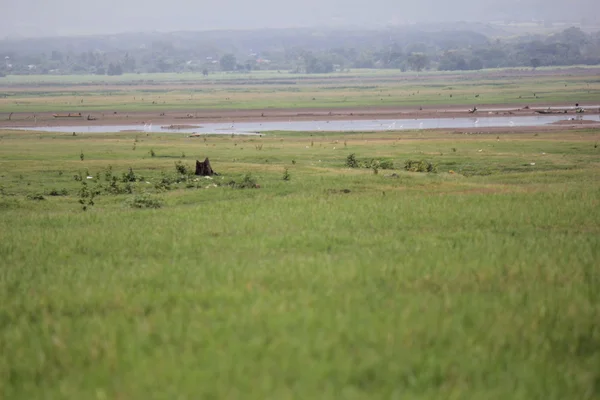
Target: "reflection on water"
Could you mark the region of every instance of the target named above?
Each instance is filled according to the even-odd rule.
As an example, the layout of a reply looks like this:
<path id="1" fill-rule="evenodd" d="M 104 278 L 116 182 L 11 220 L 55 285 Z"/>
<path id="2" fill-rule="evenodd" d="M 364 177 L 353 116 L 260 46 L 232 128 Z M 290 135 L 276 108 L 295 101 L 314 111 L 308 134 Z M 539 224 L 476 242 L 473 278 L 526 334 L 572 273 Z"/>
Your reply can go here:
<path id="1" fill-rule="evenodd" d="M 200 127 L 181 129 L 164 129 L 160 126 L 151 124 L 139 125 L 74 126 L 58 126 L 17 128 L 22 129 L 49 132 L 109 133 L 126 131 L 147 132 L 194 133 L 207 134 L 229 134 L 250 135 L 273 131 L 318 132 L 355 131 L 374 131 L 452 128 L 522 127 L 529 127 L 540 126 L 567 119 L 565 115 L 540 115 L 538 116 L 499 117 L 476 117 L 442 118 L 400 120 L 361 120 L 329 121 L 250 122 L 208 123 L 204 124 Z M 595 121 L 600 121 L 600 117 L 596 116 L 588 119 Z"/>

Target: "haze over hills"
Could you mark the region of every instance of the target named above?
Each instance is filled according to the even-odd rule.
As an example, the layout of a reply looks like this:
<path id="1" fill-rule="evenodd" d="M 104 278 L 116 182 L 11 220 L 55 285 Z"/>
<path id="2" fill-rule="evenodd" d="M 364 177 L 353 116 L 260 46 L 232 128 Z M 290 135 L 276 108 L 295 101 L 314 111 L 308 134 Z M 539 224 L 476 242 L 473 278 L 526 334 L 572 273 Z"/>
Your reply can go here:
<path id="1" fill-rule="evenodd" d="M 367 3 L 356 0 L 306 0 L 295 2 L 276 0 L 256 0 L 252 2 L 237 0 L 225 0 L 210 3 L 187 0 L 173 0 L 166 2 L 154 0 L 106 0 L 100 1 L 76 0 L 0 0 L 4 18 L 0 27 L 0 37 L 26 37 L 105 34 L 126 32 L 176 31 L 193 30 L 277 28 L 300 27 L 330 27 L 381 28 L 386 26 L 420 23 L 463 21 L 479 22 L 500 21 L 560 21 L 593 24 L 600 22 L 600 1 L 594 0 L 494 0 L 458 0 L 452 1 L 438 0 L 402 1 L 392 0 L 373 0 Z"/>

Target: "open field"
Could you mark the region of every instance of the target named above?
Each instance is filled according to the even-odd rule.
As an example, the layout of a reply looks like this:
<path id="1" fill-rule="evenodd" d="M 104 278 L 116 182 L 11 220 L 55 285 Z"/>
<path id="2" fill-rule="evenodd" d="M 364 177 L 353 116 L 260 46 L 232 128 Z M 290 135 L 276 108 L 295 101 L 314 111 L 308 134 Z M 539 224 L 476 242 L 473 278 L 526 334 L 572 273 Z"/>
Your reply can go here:
<path id="1" fill-rule="evenodd" d="M 118 134 L 44 134 L 0 129 L 0 397 L 8 399 L 60 398 L 64 399 L 229 398 L 260 399 L 315 398 L 380 399 L 401 398 L 436 399 L 591 399 L 600 397 L 600 129 L 542 129 L 483 133 L 443 131 L 320 134 L 275 132 L 261 137 Z M 176 173 L 175 162 L 189 167 L 208 156 L 219 175 L 212 180 Z M 374 158 L 394 165 L 394 169 L 350 168 L 344 164 L 351 153 L 361 162 Z M 437 165 L 437 173 L 406 172 L 404 162 L 425 159 Z M 239 188 L 254 179 L 261 188 Z M 131 205 L 156 206 L 160 200 L 162 208 L 138 209 Z M 89 193 L 97 193 L 91 206 Z"/>
<path id="2" fill-rule="evenodd" d="M 10 77 L 0 83 L 0 122 L 7 121 L 12 112 L 16 120 L 30 118 L 39 113 L 65 112 L 80 113 L 102 119 L 114 116 L 114 112 L 129 114 L 133 119 L 136 113 L 143 113 L 157 119 L 178 112 L 190 113 L 215 112 L 226 110 L 257 110 L 306 109 L 333 110 L 366 107 L 376 108 L 405 107 L 434 107 L 441 109 L 456 107 L 467 109 L 473 106 L 505 104 L 509 105 L 598 104 L 600 100 L 600 82 L 598 68 L 574 68 L 561 70 L 504 70 L 491 70 L 474 73 L 449 73 L 433 72 L 417 74 L 394 71 L 362 71 L 329 76 L 319 75 L 314 76 L 270 73 L 259 73 L 251 75 L 233 74 L 212 75 L 206 79 L 196 74 L 166 74 L 146 76 L 128 75 L 116 77 L 93 76 L 41 77 Z"/>

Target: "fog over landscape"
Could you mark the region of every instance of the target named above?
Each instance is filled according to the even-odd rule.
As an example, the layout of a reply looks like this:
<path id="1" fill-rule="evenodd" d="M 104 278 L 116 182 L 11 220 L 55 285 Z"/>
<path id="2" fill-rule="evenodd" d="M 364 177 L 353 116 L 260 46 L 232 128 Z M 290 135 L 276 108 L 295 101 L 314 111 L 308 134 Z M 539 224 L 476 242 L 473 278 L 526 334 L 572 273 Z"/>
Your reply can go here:
<path id="1" fill-rule="evenodd" d="M 0 27 L 0 37 L 25 37 L 133 32 L 228 29 L 307 27 L 319 26 L 377 28 L 393 25 L 432 22 L 469 21 L 485 22 L 494 21 L 528 21 L 569 22 L 587 24 L 597 23 L 599 19 L 600 3 L 596 0 L 505 0 L 501 2 L 493 0 L 467 1 L 424 0 L 418 1 L 376 0 L 368 2 L 353 0 L 305 0 L 298 2 L 289 2 L 278 0 L 259 0 L 251 2 L 236 0 L 224 0 L 216 2 L 181 0 L 173 0 L 166 2 L 155 0 L 105 0 L 100 2 L 87 0 L 2 0 L 0 8 L 4 17 Z"/>

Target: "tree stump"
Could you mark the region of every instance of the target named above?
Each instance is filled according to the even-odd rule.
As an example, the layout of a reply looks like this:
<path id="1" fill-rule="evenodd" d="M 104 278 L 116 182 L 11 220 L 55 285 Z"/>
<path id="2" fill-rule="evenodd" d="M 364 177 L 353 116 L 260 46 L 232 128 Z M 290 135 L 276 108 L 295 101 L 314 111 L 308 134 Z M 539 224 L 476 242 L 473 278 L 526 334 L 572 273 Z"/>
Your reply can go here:
<path id="1" fill-rule="evenodd" d="M 206 158 L 203 163 L 197 160 L 196 161 L 196 166 L 195 175 L 202 176 L 209 176 L 218 175 L 212 168 L 210 164 L 210 162 L 208 158 Z"/>

